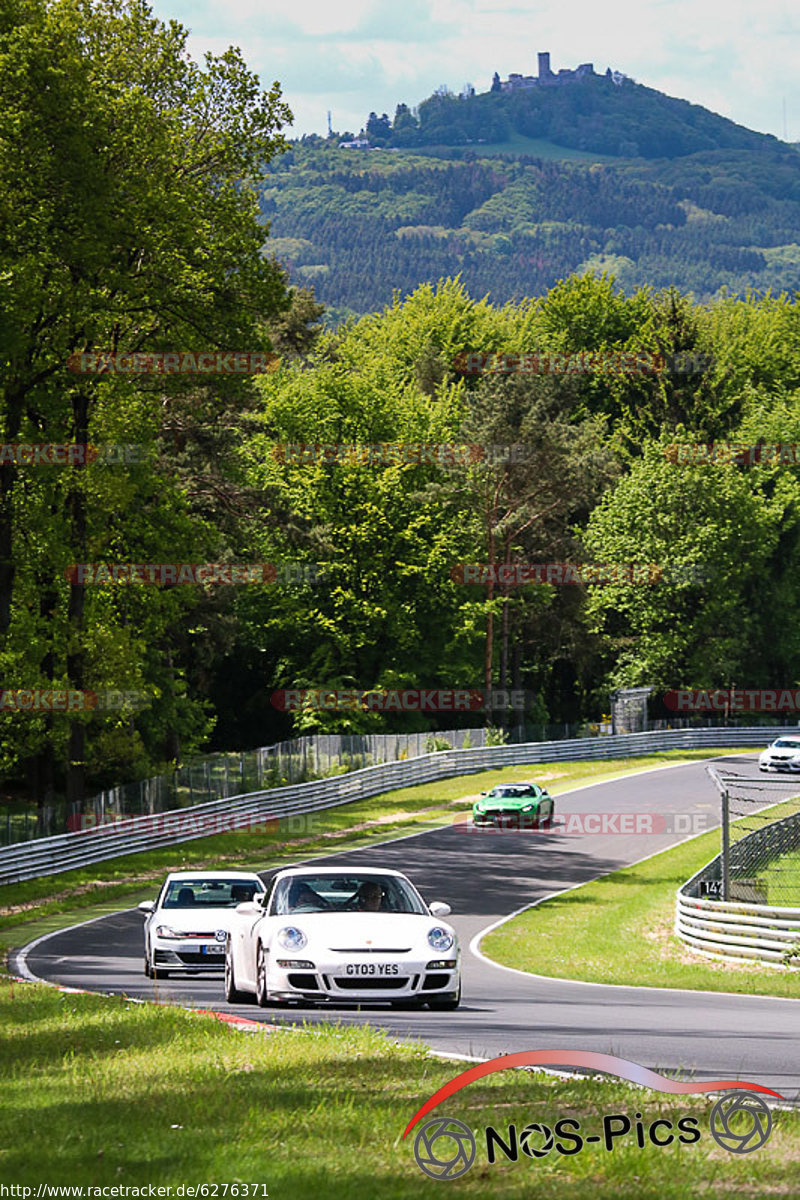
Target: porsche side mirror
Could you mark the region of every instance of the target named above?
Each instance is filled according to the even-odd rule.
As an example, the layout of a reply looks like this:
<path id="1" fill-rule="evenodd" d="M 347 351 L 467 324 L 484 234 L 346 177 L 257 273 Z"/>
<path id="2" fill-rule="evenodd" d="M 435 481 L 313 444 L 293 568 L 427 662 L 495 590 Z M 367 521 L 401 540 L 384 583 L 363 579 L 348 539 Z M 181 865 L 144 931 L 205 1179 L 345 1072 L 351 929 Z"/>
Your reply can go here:
<path id="1" fill-rule="evenodd" d="M 432 916 L 439 917 L 447 917 L 451 912 L 451 906 L 444 902 L 434 901 L 429 906 L 429 910 Z"/>

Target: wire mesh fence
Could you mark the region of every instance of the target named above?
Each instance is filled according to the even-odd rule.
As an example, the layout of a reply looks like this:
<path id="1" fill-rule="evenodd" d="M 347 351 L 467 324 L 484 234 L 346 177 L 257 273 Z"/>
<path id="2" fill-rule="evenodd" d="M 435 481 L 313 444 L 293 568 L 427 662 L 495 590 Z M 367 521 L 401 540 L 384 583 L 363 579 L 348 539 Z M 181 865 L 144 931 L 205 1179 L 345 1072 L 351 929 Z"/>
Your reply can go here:
<path id="1" fill-rule="evenodd" d="M 753 778 L 732 770 L 711 769 L 711 773 L 721 793 L 723 810 L 722 833 L 722 851 L 717 879 L 709 878 L 701 893 L 710 897 L 773 906 L 800 907 L 800 775 L 765 775 Z"/>
<path id="2" fill-rule="evenodd" d="M 0 845 L 8 845 L 97 826 L 130 817 L 156 814 L 242 794 L 344 774 L 364 767 L 412 758 L 441 750 L 481 749 L 502 739 L 508 744 L 539 743 L 608 735 L 612 732 L 610 724 L 581 722 L 544 725 L 518 725 L 502 732 L 481 727 L 402 734 L 314 734 L 247 751 L 220 753 L 199 757 L 161 775 L 109 788 L 78 803 L 68 804 L 64 796 L 47 796 L 31 801 L 8 799 L 0 802 Z M 651 731 L 660 731 L 743 725 L 743 721 L 693 717 L 650 722 Z M 765 728 L 764 741 L 769 741 L 770 731 Z"/>

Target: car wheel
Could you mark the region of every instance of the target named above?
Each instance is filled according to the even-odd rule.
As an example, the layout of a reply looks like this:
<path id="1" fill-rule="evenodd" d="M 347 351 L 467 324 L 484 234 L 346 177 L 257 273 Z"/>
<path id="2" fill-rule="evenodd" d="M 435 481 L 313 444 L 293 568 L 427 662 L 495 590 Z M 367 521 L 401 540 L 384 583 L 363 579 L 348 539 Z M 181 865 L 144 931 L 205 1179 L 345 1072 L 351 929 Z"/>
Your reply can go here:
<path id="1" fill-rule="evenodd" d="M 149 953 L 147 947 L 145 948 L 144 969 L 144 973 L 146 977 L 152 980 L 162 979 L 167 977 L 167 972 L 161 969 L 157 969 L 153 964 Z"/>
<path id="2" fill-rule="evenodd" d="M 257 948 L 256 969 L 256 1002 L 260 1008 L 267 1007 L 269 1003 L 269 995 L 267 986 L 266 969 L 266 956 L 265 956 L 263 947 L 260 943 Z"/>
<path id="3" fill-rule="evenodd" d="M 445 999 L 432 999 L 428 1001 L 429 1008 L 434 1011 L 451 1011 L 458 1008 L 461 1000 L 461 983 L 459 979 L 458 991 L 456 996 Z"/>
<path id="4" fill-rule="evenodd" d="M 253 1003 L 255 999 L 252 993 L 247 992 L 243 992 L 236 987 L 233 964 L 233 957 L 231 953 L 226 953 L 225 962 L 225 996 L 228 1003 L 235 1004 Z"/>

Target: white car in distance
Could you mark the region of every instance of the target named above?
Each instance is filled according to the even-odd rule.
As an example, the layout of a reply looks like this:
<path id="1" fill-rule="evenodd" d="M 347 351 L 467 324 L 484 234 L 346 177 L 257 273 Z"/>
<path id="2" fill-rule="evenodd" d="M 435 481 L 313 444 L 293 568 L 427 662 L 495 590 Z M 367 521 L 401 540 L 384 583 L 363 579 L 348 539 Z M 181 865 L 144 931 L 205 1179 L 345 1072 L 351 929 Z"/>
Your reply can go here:
<path id="1" fill-rule="evenodd" d="M 432 1009 L 457 1009 L 461 995 L 459 946 L 455 931 L 440 918 L 449 915 L 450 907 L 438 901 L 427 905 L 409 879 L 398 871 L 309 865 L 278 872 L 265 895 L 238 906 L 233 915 L 225 956 L 225 992 L 229 1003 L 257 1002 L 261 1007 L 290 1001 L 345 1004 L 387 1002 L 396 1007 L 414 1008 L 426 1004 Z"/>
<path id="2" fill-rule="evenodd" d="M 168 875 L 156 901 L 144 901 L 137 906 L 147 917 L 144 928 L 144 974 L 151 979 L 162 978 L 173 973 L 187 974 L 222 970 L 224 966 L 225 946 L 232 917 L 238 905 L 264 893 L 265 883 L 254 872 L 220 871 L 177 871 Z"/>
<path id="3" fill-rule="evenodd" d="M 778 738 L 765 749 L 759 756 L 759 771 L 777 771 L 800 772 L 800 736 L 783 736 Z"/>

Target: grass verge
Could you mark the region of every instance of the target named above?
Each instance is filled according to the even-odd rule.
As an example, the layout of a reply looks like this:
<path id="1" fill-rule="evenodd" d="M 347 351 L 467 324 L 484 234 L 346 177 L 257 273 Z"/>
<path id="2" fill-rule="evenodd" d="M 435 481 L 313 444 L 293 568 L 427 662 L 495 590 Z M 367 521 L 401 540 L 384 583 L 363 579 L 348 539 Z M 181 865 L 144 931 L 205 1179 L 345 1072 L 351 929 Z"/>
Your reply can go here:
<path id="1" fill-rule="evenodd" d="M 746 750 L 669 751 L 637 758 L 586 762 L 535 764 L 504 768 L 401 789 L 300 817 L 290 817 L 277 823 L 269 833 L 248 832 L 218 835 L 114 859 L 72 871 L 0 887 L 0 955 L 47 932 L 150 899 L 168 871 L 193 868 L 225 867 L 260 870 L 288 865 L 300 859 L 355 848 L 449 822 L 470 809 L 473 797 L 490 786 L 517 778 L 531 777 L 546 785 L 553 795 L 585 783 L 600 782 L 659 766 L 702 760 Z"/>
<path id="2" fill-rule="evenodd" d="M 482 939 L 481 951 L 498 963 L 541 975 L 610 984 L 734 992 L 800 998 L 800 972 L 746 963 L 726 963 L 704 958 L 679 941 L 673 933 L 676 890 L 720 851 L 720 831 L 714 830 L 665 851 L 641 863 L 580 886 L 528 909 Z M 775 806 L 774 817 L 780 816 L 782 808 L 797 808 L 794 801 Z"/>
<path id="3" fill-rule="evenodd" d="M 441 1195 L 439 1182 L 425 1178 L 413 1158 L 413 1137 L 401 1141 L 406 1123 L 431 1094 L 467 1065 L 433 1059 L 420 1046 L 402 1045 L 370 1027 L 315 1027 L 303 1035 L 239 1032 L 204 1015 L 113 998 L 66 994 L 41 986 L 0 981 L 0 1038 L 5 1073 L 0 1113 L 0 1158 L 4 1183 L 36 1188 L 39 1184 L 105 1187 L 248 1184 L 250 1198 L 402 1200 Z M 710 1101 L 702 1097 L 672 1097 L 606 1079 L 580 1081 L 510 1070 L 469 1086 L 434 1111 L 464 1121 L 478 1136 L 474 1166 L 458 1182 L 459 1196 L 591 1200 L 680 1200 L 695 1196 L 795 1196 L 800 1152 L 800 1113 L 775 1111 L 772 1137 L 761 1150 L 745 1156 L 720 1149 L 709 1134 Z M 571 1118 L 580 1123 L 580 1134 L 602 1134 L 604 1115 L 627 1114 L 633 1131 L 612 1143 L 611 1153 L 598 1143 L 566 1156 L 553 1149 L 543 1158 L 487 1163 L 484 1129 L 490 1125 L 507 1138 L 509 1126 Z M 645 1130 L 657 1119 L 697 1118 L 698 1142 L 637 1146 L 633 1113 L 641 1113 Z"/>

